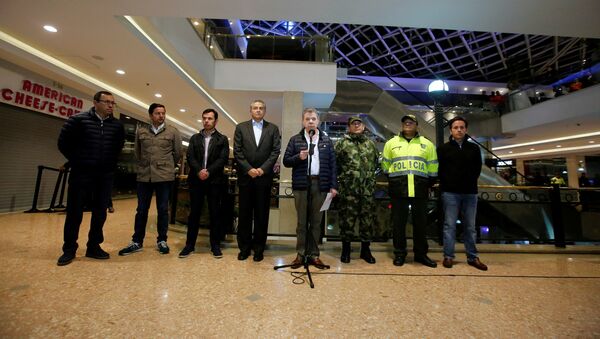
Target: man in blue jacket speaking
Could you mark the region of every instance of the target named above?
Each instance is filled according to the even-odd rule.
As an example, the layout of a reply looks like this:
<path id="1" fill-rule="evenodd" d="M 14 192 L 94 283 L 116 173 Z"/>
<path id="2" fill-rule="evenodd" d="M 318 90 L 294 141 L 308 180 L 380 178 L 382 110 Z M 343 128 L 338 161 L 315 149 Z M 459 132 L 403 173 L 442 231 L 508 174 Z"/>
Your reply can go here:
<path id="1" fill-rule="evenodd" d="M 320 253 L 317 242 L 320 237 L 322 212 L 320 210 L 328 192 L 335 196 L 337 192 L 337 171 L 335 154 L 332 141 L 326 134 L 318 129 L 319 121 L 316 109 L 306 108 L 303 112 L 302 117 L 303 129 L 297 134 L 291 137 L 287 146 L 283 159 L 284 167 L 292 167 L 292 186 L 298 220 L 296 232 L 297 236 L 297 257 L 292 263 L 292 268 L 297 268 L 302 265 L 304 257 L 308 256 L 308 261 L 318 268 L 325 266 L 319 258 Z M 311 203 L 308 207 L 308 193 L 310 189 Z M 311 164 L 309 168 L 309 156 Z M 309 237 L 307 243 L 305 237 Z"/>

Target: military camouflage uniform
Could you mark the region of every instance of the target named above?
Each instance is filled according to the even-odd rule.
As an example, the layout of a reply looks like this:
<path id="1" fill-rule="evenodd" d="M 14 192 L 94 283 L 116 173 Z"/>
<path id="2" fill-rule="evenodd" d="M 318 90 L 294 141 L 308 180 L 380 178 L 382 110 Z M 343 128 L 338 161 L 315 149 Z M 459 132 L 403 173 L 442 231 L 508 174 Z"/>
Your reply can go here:
<path id="1" fill-rule="evenodd" d="M 353 240 L 355 227 L 358 223 L 360 240 L 364 242 L 371 241 L 375 219 L 374 213 L 376 208 L 373 195 L 376 185 L 376 170 L 378 166 L 378 151 L 374 143 L 363 134 L 355 134 L 349 133 L 336 143 L 335 150 L 337 163 L 339 188 L 338 192 L 339 202 L 339 223 L 341 240 L 349 242 Z"/>

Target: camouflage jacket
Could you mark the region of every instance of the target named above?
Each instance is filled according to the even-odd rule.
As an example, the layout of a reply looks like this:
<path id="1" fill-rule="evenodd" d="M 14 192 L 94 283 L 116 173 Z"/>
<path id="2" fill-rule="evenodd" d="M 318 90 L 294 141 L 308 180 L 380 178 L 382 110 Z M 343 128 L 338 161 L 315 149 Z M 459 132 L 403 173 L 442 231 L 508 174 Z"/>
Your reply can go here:
<path id="1" fill-rule="evenodd" d="M 379 165 L 378 164 L 379 153 L 374 143 L 363 134 L 347 134 L 335 144 L 335 148 L 340 194 L 371 195 L 374 193 L 376 181 L 376 171 Z"/>

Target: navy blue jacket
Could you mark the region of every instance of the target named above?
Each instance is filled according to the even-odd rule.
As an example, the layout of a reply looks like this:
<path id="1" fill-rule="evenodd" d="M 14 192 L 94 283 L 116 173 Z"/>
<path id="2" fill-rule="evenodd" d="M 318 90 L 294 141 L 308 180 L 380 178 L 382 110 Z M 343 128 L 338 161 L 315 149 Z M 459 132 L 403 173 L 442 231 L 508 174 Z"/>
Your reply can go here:
<path id="1" fill-rule="evenodd" d="M 292 188 L 295 190 L 306 190 L 308 186 L 307 180 L 308 166 L 308 158 L 302 161 L 299 156 L 300 151 L 309 147 L 304 135 L 304 128 L 299 133 L 291 137 L 288 144 L 284 156 L 283 161 L 284 167 L 292 167 Z M 336 159 L 332 141 L 325 133 L 319 130 L 319 139 L 318 144 L 320 169 L 319 170 L 319 184 L 321 192 L 328 192 L 332 188 L 337 189 L 337 176 Z"/>
<path id="2" fill-rule="evenodd" d="M 96 116 L 94 107 L 87 111 L 71 116 L 62 127 L 58 140 L 58 147 L 60 151 L 68 160 L 71 167 L 75 170 L 111 172 L 115 171 L 118 158 L 124 144 L 125 133 L 123 124 L 112 116 L 102 121 Z"/>

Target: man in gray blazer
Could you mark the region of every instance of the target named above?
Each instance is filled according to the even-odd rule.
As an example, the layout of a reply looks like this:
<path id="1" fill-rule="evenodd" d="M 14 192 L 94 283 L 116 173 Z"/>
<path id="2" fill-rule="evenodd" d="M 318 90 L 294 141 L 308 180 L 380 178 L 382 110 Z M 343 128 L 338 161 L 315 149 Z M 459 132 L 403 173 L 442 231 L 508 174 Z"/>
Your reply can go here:
<path id="1" fill-rule="evenodd" d="M 277 125 L 268 122 L 263 119 L 266 112 L 266 104 L 261 100 L 254 100 L 250 106 L 251 120 L 240 123 L 236 127 L 234 137 L 234 156 L 237 163 L 237 172 L 239 192 L 239 213 L 237 239 L 239 249 L 238 260 L 246 260 L 252 249 L 254 252 L 253 260 L 257 262 L 262 261 L 266 242 L 269 216 L 271 191 L 274 173 L 273 168 L 280 153 L 281 136 Z"/>

